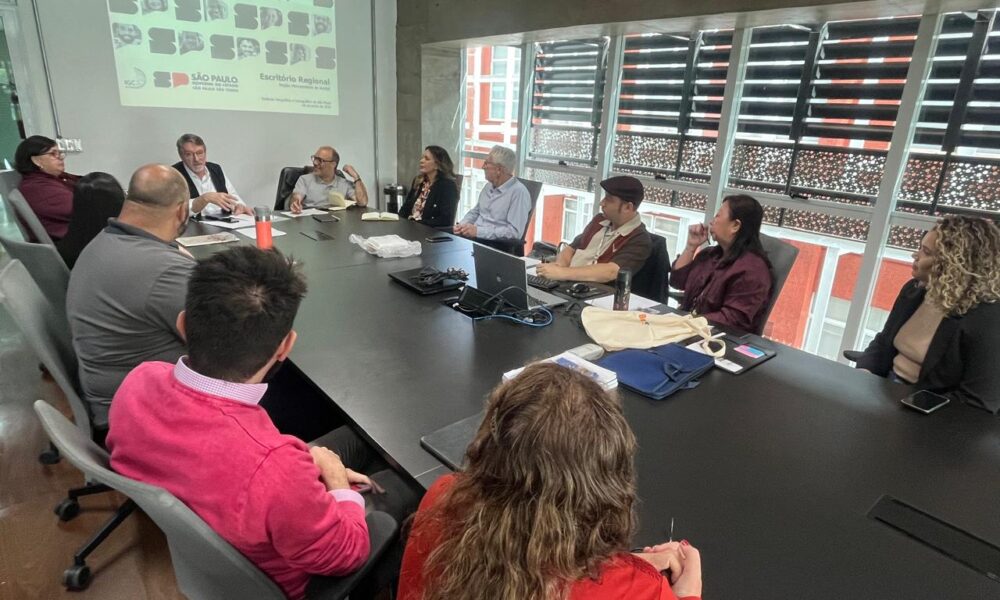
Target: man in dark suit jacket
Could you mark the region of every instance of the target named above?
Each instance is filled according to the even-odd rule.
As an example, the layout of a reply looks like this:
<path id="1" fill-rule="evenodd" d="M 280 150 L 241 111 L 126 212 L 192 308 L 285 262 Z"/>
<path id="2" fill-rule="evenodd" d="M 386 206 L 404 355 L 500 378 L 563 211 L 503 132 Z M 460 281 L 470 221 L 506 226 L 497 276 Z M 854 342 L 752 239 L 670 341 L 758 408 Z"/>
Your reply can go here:
<path id="1" fill-rule="evenodd" d="M 243 214 L 252 215 L 253 211 L 243 203 L 230 180 L 225 175 L 220 165 L 207 161 L 207 150 L 202 137 L 188 133 L 181 136 L 176 143 L 180 161 L 172 166 L 184 177 L 188 186 L 191 200 L 190 208 L 192 215 L 200 215 L 208 217 L 227 216 L 231 214 Z"/>

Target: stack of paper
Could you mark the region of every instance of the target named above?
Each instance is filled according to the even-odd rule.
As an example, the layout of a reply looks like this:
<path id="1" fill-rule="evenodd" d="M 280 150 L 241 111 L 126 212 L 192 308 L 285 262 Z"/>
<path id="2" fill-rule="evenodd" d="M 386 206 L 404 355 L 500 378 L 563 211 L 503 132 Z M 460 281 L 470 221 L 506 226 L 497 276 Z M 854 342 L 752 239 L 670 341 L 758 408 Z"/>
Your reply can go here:
<path id="1" fill-rule="evenodd" d="M 238 229 L 237 232 L 251 239 L 256 240 L 256 228 L 250 228 L 248 229 Z M 286 232 L 276 229 L 272 228 L 272 238 L 281 236 L 286 235 Z"/>
<path id="2" fill-rule="evenodd" d="M 181 237 L 175 240 L 180 244 L 186 247 L 191 247 L 237 241 L 238 239 L 235 235 L 229 232 L 220 232 L 211 234 L 195 236 Z"/>
<path id="3" fill-rule="evenodd" d="M 325 215 L 328 211 L 323 209 L 311 208 L 307 208 L 298 213 L 295 213 L 291 211 L 282 211 L 281 214 L 289 218 L 296 218 L 308 216 L 319 215 Z"/>
<path id="4" fill-rule="evenodd" d="M 567 351 L 546 359 L 540 362 L 552 362 L 577 371 L 589 377 L 599 384 L 604 390 L 612 390 L 618 388 L 618 382 L 616 373 L 595 364 Z M 523 371 L 524 366 L 504 373 L 503 380 L 507 381 L 515 377 Z"/>
<path id="5" fill-rule="evenodd" d="M 628 310 L 642 310 L 649 309 L 660 304 L 659 302 L 635 294 L 631 294 L 629 300 L 629 306 Z M 585 302 L 596 307 L 612 310 L 614 297 L 613 294 L 592 299 Z"/>

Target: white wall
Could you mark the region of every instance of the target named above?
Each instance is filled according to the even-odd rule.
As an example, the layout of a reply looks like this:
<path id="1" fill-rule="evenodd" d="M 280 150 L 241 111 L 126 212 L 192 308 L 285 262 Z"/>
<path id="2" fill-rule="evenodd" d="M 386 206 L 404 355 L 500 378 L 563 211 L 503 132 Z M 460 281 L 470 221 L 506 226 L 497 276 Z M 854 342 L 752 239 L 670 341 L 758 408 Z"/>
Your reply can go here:
<path id="1" fill-rule="evenodd" d="M 175 163 L 178 159 L 174 144 L 177 137 L 184 132 L 198 133 L 207 141 L 209 160 L 220 163 L 248 204 L 272 205 L 279 171 L 284 166 L 305 165 L 318 145 L 335 145 L 344 163 L 354 165 L 367 183 L 371 194 L 376 194 L 371 32 L 371 1 L 377 2 L 376 22 L 379 64 L 379 106 L 388 112 L 379 114 L 380 164 L 384 179 L 391 179 L 395 171 L 395 5 L 378 0 L 345 0 L 336 3 L 336 24 L 340 110 L 337 117 L 237 111 L 123 107 L 119 101 L 117 79 L 105 0 L 20 0 L 17 11 L 29 82 L 18 81 L 23 101 L 31 104 L 28 134 L 56 135 L 46 90 L 32 3 L 36 3 L 62 137 L 82 139 L 84 151 L 67 156 L 67 171 L 79 174 L 97 170 L 111 172 L 125 185 L 134 168 L 149 162 Z"/>

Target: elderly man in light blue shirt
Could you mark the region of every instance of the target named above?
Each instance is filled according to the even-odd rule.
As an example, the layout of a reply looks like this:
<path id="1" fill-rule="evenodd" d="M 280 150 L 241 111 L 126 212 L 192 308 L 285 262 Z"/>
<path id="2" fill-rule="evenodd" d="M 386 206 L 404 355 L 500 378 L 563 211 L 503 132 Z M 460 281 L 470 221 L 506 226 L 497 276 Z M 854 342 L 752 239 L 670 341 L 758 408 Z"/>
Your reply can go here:
<path id="1" fill-rule="evenodd" d="M 514 152 L 508 148 L 495 145 L 482 165 L 487 183 L 480 194 L 477 204 L 454 227 L 454 233 L 464 237 L 486 239 L 521 239 L 525 229 L 531 208 L 531 199 L 527 188 L 512 175 L 516 159 Z"/>

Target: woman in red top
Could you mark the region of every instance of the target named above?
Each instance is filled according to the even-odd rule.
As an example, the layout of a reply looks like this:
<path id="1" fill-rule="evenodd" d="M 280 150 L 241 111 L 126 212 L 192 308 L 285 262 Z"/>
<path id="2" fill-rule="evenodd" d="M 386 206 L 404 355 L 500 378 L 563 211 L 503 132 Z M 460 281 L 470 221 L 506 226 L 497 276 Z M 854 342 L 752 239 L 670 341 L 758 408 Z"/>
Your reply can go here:
<path id="1" fill-rule="evenodd" d="M 403 558 L 398 600 L 454 600 L 487 598 L 529 600 L 591 600 L 617 598 L 636 600 L 673 600 L 678 596 L 697 599 L 701 594 L 701 569 L 699 552 L 685 542 L 661 544 L 637 554 L 628 553 L 634 525 L 636 440 L 622 413 L 620 402 L 583 374 L 549 363 L 529 366 L 519 376 L 493 391 L 483 422 L 467 453 L 467 469 L 439 479 L 428 491 L 417 512 Z M 669 580 L 659 573 L 669 569 Z"/>
<path id="2" fill-rule="evenodd" d="M 704 224 L 691 225 L 686 248 L 677 258 L 672 267 L 669 282 L 671 286 L 684 291 L 681 309 L 694 312 L 715 323 L 759 334 L 764 328 L 764 316 L 773 285 L 773 275 L 770 263 L 760 241 L 760 230 L 763 218 L 763 208 L 755 198 L 745 195 L 734 195 L 726 197 L 707 229 Z M 695 254 L 699 247 L 708 241 L 709 232 L 718 244 Z"/>
<path id="3" fill-rule="evenodd" d="M 80 177 L 65 172 L 64 155 L 55 141 L 47 137 L 35 135 L 27 138 L 20 143 L 15 152 L 15 169 L 23 176 L 18 188 L 50 237 L 55 241 L 65 236 L 73 209 L 73 196 L 75 183 Z"/>

